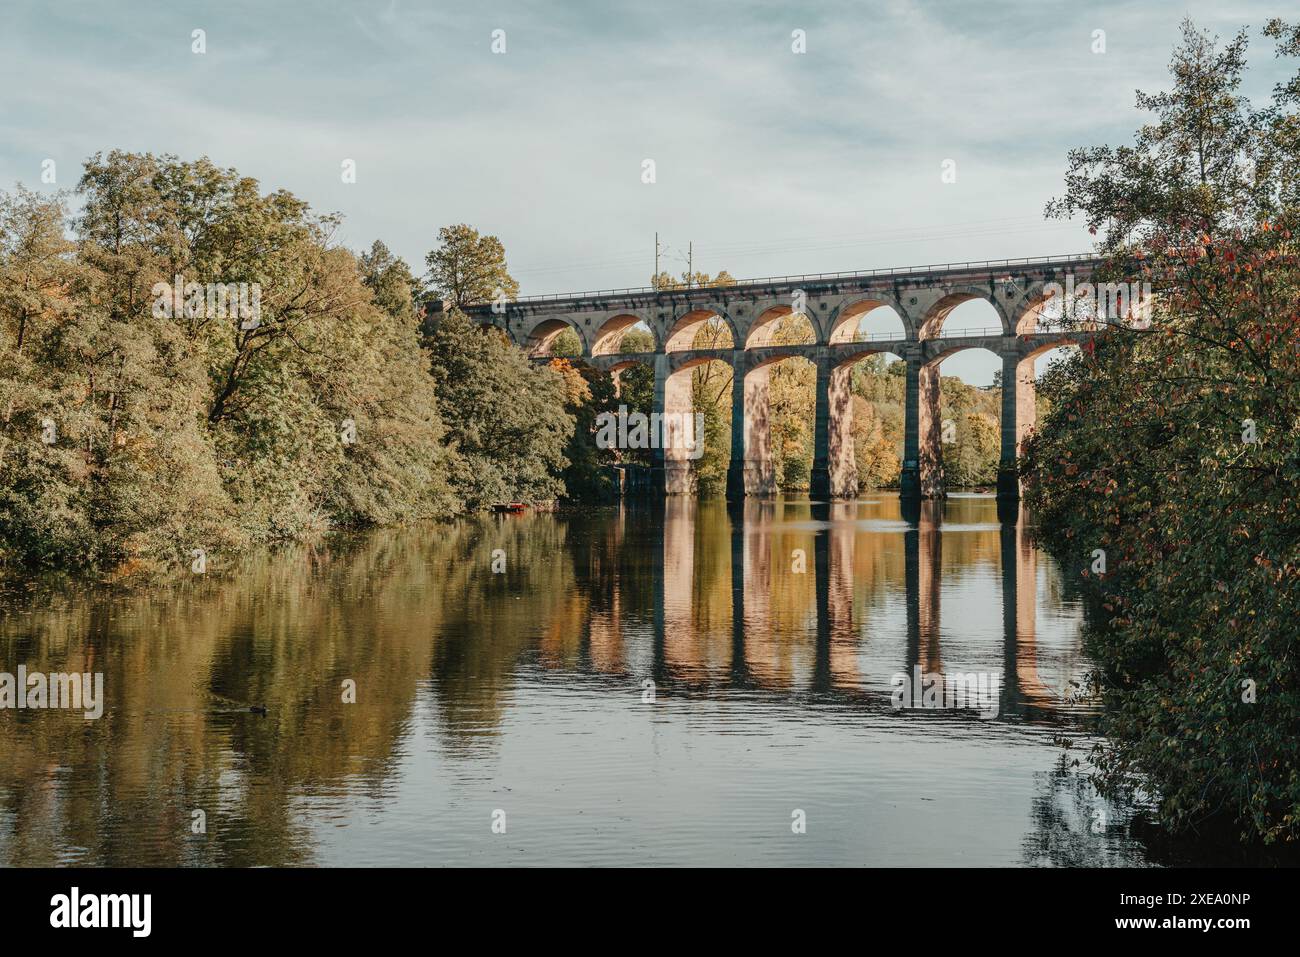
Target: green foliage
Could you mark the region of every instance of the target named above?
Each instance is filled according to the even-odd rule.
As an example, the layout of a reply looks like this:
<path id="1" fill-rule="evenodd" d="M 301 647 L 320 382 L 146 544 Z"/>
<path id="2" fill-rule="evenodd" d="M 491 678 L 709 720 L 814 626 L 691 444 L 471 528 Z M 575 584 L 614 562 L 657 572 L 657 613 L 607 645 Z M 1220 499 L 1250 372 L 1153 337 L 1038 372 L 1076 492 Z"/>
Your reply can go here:
<path id="1" fill-rule="evenodd" d="M 897 487 L 900 481 L 905 419 L 905 363 L 900 361 L 887 363 L 885 355 L 875 354 L 854 365 L 851 381 L 854 449 L 859 489 Z"/>
<path id="2" fill-rule="evenodd" d="M 851 381 L 854 415 L 852 432 L 860 488 L 897 487 L 900 478 L 905 426 L 905 362 L 896 361 L 887 364 L 884 356 L 878 354 L 856 364 Z M 948 431 L 953 441 L 941 444 L 946 484 L 951 488 L 988 486 L 995 482 L 1000 451 L 1000 388 L 982 389 L 965 384 L 957 377 L 940 378 L 940 419 L 953 423 Z"/>
<path id="3" fill-rule="evenodd" d="M 698 497 L 705 498 L 716 497 L 725 493 L 727 471 L 730 463 L 733 369 L 729 362 L 710 361 L 696 367 L 692 377 L 692 411 L 704 414 L 704 445 L 701 456 L 692 463 Z M 692 341 L 695 349 L 724 349 L 733 346 L 730 328 L 716 319 L 703 324 Z M 708 277 L 700 275 L 697 284 L 707 284 Z"/>
<path id="4" fill-rule="evenodd" d="M 955 377 L 944 377 L 940 383 L 940 406 L 941 430 L 951 440 L 940 442 L 945 484 L 950 488 L 991 486 L 995 484 L 1000 456 L 1000 389 L 983 390 L 967 385 Z"/>
<path id="5" fill-rule="evenodd" d="M 1300 482 L 1295 436 L 1300 420 L 1300 258 L 1296 247 L 1297 81 L 1280 88 L 1272 108 L 1255 112 L 1236 94 L 1244 67 L 1245 39 L 1240 35 L 1223 49 L 1188 25 L 1172 63 L 1173 89 L 1138 101 L 1156 114 L 1132 147 L 1074 152 L 1065 197 L 1051 207 L 1058 212 L 1082 211 L 1094 226 L 1110 225 L 1103 242 L 1111 276 L 1150 281 L 1159 294 L 1150 329 L 1116 329 L 1048 373 L 1041 383 L 1053 409 L 1024 450 L 1027 497 L 1050 544 L 1094 586 L 1097 604 L 1090 639 L 1105 672 L 1107 740 L 1098 754 L 1102 787 L 1118 792 L 1139 788 L 1156 795 L 1162 817 L 1172 828 L 1191 829 L 1226 818 L 1245 838 L 1293 842 L 1300 834 L 1300 771 L 1294 737 L 1300 724 L 1300 668 L 1294 653 L 1300 626 L 1300 518 L 1295 491 Z M 1295 55 L 1300 33 L 1275 23 L 1269 29 Z M 1094 549 L 1105 551 L 1106 575 L 1094 575 Z"/>
<path id="6" fill-rule="evenodd" d="M 456 307 L 491 302 L 500 294 L 510 301 L 518 296 L 518 283 L 508 274 L 503 245 L 496 236 L 481 236 L 477 230 L 464 223 L 442 228 L 438 235 L 439 246 L 427 254 L 426 258 L 431 286 L 430 297 L 441 299 Z"/>
<path id="7" fill-rule="evenodd" d="M 382 241 L 376 240 L 369 251 L 359 255 L 358 260 L 363 282 L 372 292 L 375 304 L 389 315 L 401 322 L 416 315 L 416 304 L 421 292 L 420 285 L 411 272 L 409 267 L 401 258 L 394 255 Z"/>
<path id="8" fill-rule="evenodd" d="M 447 440 L 458 453 L 453 483 L 459 497 L 471 508 L 481 508 L 496 502 L 537 502 L 557 499 L 566 492 L 560 475 L 569 463 L 564 452 L 574 431 L 574 416 L 565 408 L 568 401 L 563 377 L 546 366 L 536 366 L 496 330 L 481 330 L 456 308 L 445 314 L 427 340 L 438 407 L 447 425 Z"/>
<path id="9" fill-rule="evenodd" d="M 941 445 L 945 484 L 950 488 L 966 488 L 990 486 L 996 483 L 997 467 L 1000 455 L 1000 428 L 997 419 L 985 412 L 962 412 L 954 422 L 956 441 Z"/>
<path id="10" fill-rule="evenodd" d="M 596 441 L 597 418 L 603 413 L 617 412 L 618 401 L 612 376 L 580 361 L 574 362 L 566 358 L 557 358 L 550 363 L 551 369 L 565 381 L 565 409 L 574 417 L 574 426 L 565 451 L 567 463 L 562 475 L 566 498 L 586 500 L 609 500 L 617 496 L 612 467 L 618 460 L 619 449 L 600 449 Z"/>
<path id="11" fill-rule="evenodd" d="M 0 198 L 0 566 L 84 568 L 119 574 L 184 567 L 199 548 L 215 570 L 236 550 L 256 543 L 305 538 L 330 528 L 395 523 L 448 515 L 459 506 L 454 492 L 502 485 L 554 495 L 561 459 L 544 451 L 531 466 L 517 463 L 536 443 L 485 451 L 467 440 L 483 407 L 470 407 L 463 384 L 442 384 L 452 398 L 442 402 L 420 346 L 411 271 L 380 242 L 360 257 L 330 244 L 337 219 L 318 215 L 284 190 L 263 194 L 255 181 L 203 160 L 114 152 L 90 157 L 79 185 L 81 214 L 70 224 L 62 196 L 43 197 L 22 189 Z M 559 395 L 554 382 L 508 349 L 506 368 L 524 373 L 481 399 L 509 395 L 511 407 Z M 571 422 L 558 407 L 541 418 L 540 434 L 551 440 Z M 244 283 L 246 312 L 227 307 L 219 295 Z M 468 421 L 449 435 L 441 411 Z M 454 449 L 458 442 L 480 457 L 462 459 Z"/>
<path id="12" fill-rule="evenodd" d="M 570 327 L 566 327 L 557 335 L 550 348 L 549 354 L 558 357 L 573 358 L 582 356 L 582 343 L 576 331 Z"/>

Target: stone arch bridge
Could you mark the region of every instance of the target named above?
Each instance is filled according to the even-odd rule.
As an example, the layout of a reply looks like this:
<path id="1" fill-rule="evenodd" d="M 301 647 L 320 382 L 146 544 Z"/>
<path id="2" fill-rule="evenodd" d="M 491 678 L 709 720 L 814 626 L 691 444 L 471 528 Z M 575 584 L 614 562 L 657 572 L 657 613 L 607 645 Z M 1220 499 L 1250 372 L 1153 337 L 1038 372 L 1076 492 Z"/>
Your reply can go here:
<path id="1" fill-rule="evenodd" d="M 497 327 L 537 358 L 546 357 L 559 333 L 570 327 L 578 334 L 585 362 L 614 373 L 638 361 L 654 366 L 654 412 L 691 412 L 691 368 L 715 359 L 734 367 L 730 466 L 727 485 L 728 498 L 771 495 L 776 489 L 768 426 L 768 376 L 773 363 L 797 355 L 816 367 L 816 415 L 810 495 L 815 500 L 853 497 L 857 491 L 851 433 L 850 373 L 855 362 L 873 354 L 890 353 L 906 362 L 905 431 L 900 495 L 906 500 L 943 497 L 938 363 L 955 351 L 984 348 L 1002 358 L 1001 448 L 997 495 L 1006 501 L 1020 497 L 1016 457 L 1035 416 L 1034 359 L 1051 348 L 1087 341 L 1093 332 L 1047 327 L 1042 312 L 1055 284 L 1088 282 L 1100 261 L 1088 255 L 940 265 L 868 272 L 807 275 L 738 282 L 734 285 L 671 289 L 640 288 L 524 298 L 514 302 L 471 306 L 465 311 L 480 324 Z M 687 494 L 691 489 L 688 451 L 673 448 L 652 450 L 651 487 L 662 494 Z M 993 306 L 999 326 L 945 335 L 944 321 L 957 305 L 979 299 Z M 811 324 L 815 341 L 794 346 L 772 342 L 778 319 L 801 312 Z M 902 323 L 903 334 L 855 335 L 862 316 L 880 307 L 890 307 Z M 728 327 L 734 345 L 720 349 L 694 349 L 696 333 L 712 319 Z M 620 353 L 621 338 L 634 326 L 648 329 L 655 340 L 653 353 Z"/>

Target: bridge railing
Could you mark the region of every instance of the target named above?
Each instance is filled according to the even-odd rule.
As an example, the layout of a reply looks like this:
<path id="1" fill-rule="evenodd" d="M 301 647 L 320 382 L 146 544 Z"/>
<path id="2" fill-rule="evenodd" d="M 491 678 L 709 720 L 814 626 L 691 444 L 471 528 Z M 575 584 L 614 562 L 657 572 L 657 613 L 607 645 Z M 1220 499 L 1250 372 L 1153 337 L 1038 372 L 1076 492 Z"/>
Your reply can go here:
<path id="1" fill-rule="evenodd" d="M 1097 256 L 1085 253 L 1055 256 L 933 264 L 859 271 L 847 271 L 776 276 L 741 280 L 726 286 L 692 286 L 667 289 L 653 286 L 629 287 L 519 297 L 512 303 L 519 304 L 538 303 L 585 299 L 606 298 L 611 296 L 687 292 L 699 290 L 732 290 L 772 284 L 843 279 L 867 279 L 885 276 L 901 276 L 980 269 L 985 270 L 1010 267 L 1097 262 Z"/>
<path id="2" fill-rule="evenodd" d="M 1000 326 L 994 327 L 985 327 L 974 329 L 960 329 L 950 330 L 942 327 L 938 338 L 946 339 L 951 338 L 971 338 L 1000 337 L 1006 335 L 1005 330 Z"/>

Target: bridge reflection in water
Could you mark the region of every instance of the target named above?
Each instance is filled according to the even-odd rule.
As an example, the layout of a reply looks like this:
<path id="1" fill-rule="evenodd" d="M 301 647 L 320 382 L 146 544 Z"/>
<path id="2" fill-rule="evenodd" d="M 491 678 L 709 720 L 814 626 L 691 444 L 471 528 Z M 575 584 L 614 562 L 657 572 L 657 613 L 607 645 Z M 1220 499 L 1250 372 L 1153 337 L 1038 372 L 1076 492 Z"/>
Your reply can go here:
<path id="1" fill-rule="evenodd" d="M 1059 593 L 1062 583 L 1053 563 L 1030 543 L 1026 517 L 1017 511 L 995 522 L 993 500 L 974 496 L 920 502 L 909 511 L 890 495 L 877 500 L 815 504 L 804 501 L 747 501 L 725 505 L 678 497 L 620 512 L 613 538 L 646 535 L 646 543 L 627 543 L 634 554 L 649 555 L 653 582 L 648 649 L 638 640 L 635 616 L 616 576 L 606 581 L 604 600 L 595 602 L 583 627 L 587 659 L 598 672 L 643 674 L 668 687 L 689 691 L 720 687 L 814 695 L 846 704 L 889 708 L 895 674 L 988 674 L 999 692 L 998 716 L 1033 719 L 1084 713 L 1069 691 L 1090 667 L 1079 649 L 1076 602 L 1063 605 L 1054 594 L 1051 646 L 1043 650 L 1038 639 L 1038 593 L 1045 588 Z M 995 633 L 1000 610 L 1000 642 Z"/>
<path id="2" fill-rule="evenodd" d="M 1145 860 L 1120 829 L 1094 829 L 1097 806 L 1084 770 L 1067 767 L 1062 757 L 1085 757 L 1092 712 L 1057 693 L 1090 667 L 1080 651 L 1080 609 L 1051 560 L 1030 546 L 1022 523 L 999 523 L 994 498 L 955 495 L 903 515 L 897 496 L 830 505 L 750 499 L 740 508 L 682 498 L 642 506 L 473 519 L 447 525 L 383 531 L 249 557 L 238 573 L 135 592 L 54 586 L 0 596 L 0 670 L 104 672 L 108 706 L 98 722 L 67 711 L 0 713 L 0 864 L 176 865 L 626 863 L 632 847 L 639 863 L 1092 863 Z M 891 678 L 914 669 L 995 677 L 998 715 L 986 721 L 970 710 L 894 711 Z M 797 838 L 790 831 L 790 810 L 803 807 L 816 825 Z M 494 836 L 488 825 L 493 808 L 510 811 L 509 837 Z M 190 832 L 193 809 L 207 809 L 208 834 Z M 341 701 L 343 680 L 356 682 L 356 704 Z M 1079 747 L 1065 753 L 1055 739 L 1062 729 Z"/>

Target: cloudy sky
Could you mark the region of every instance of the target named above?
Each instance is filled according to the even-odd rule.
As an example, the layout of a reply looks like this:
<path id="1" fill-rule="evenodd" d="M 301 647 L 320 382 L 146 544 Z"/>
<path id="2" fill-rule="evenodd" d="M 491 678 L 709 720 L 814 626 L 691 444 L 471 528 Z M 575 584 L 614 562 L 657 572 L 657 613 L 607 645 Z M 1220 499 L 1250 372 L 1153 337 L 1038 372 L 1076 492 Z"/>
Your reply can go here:
<path id="1" fill-rule="evenodd" d="M 379 237 L 420 270 L 439 226 L 463 221 L 501 237 L 523 294 L 643 285 L 652 273 L 655 231 L 666 246 L 664 266 L 680 272 L 689 242 L 699 271 L 726 269 L 739 278 L 1075 252 L 1088 249 L 1088 236 L 1075 224 L 1043 221 L 1043 204 L 1059 191 L 1068 147 L 1128 140 L 1139 121 L 1133 91 L 1165 87 L 1169 55 L 1184 15 L 1225 36 L 1249 26 L 1256 65 L 1246 92 L 1262 101 L 1278 74 L 1261 25 L 1288 5 L 1250 0 L 1114 2 L 883 0 L 879 2 L 493 2 L 183 0 L 5 0 L 0 46 L 0 186 L 74 187 L 86 155 L 111 148 L 205 156 L 345 216 L 344 242 L 359 249 Z M 56 162 L 57 186 L 41 185 L 41 163 Z M 355 160 L 356 183 L 342 183 L 341 163 Z M 791 52 L 794 30 L 806 32 L 806 54 Z M 645 159 L 655 160 L 656 183 L 641 182 Z M 942 163 L 956 163 L 956 183 L 941 182 Z M 196 29 L 205 31 L 206 53 L 192 52 Z M 504 30 L 505 53 L 492 52 L 494 30 Z M 1105 53 L 1093 53 L 1096 30 L 1105 30 Z"/>

